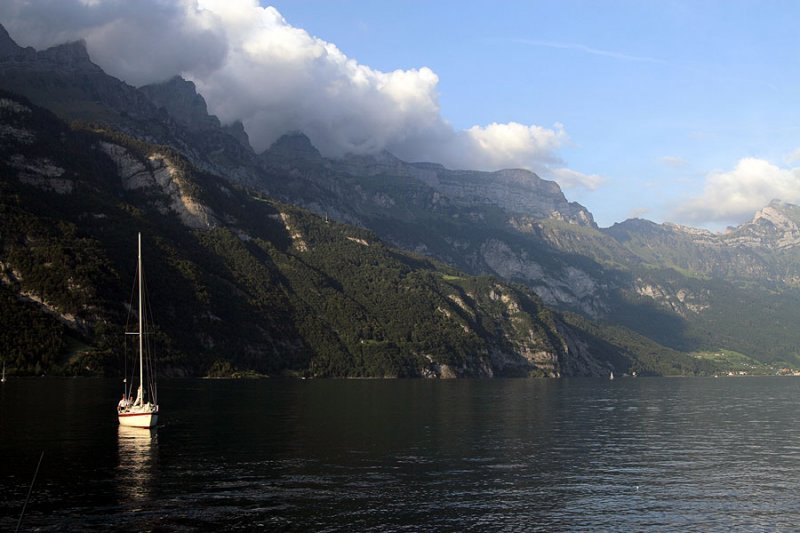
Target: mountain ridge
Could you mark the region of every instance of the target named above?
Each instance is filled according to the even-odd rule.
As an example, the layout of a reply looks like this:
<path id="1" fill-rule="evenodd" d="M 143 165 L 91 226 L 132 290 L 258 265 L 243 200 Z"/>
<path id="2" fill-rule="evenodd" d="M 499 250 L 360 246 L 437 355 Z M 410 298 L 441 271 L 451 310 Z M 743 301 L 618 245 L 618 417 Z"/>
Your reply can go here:
<path id="1" fill-rule="evenodd" d="M 125 172 L 116 161 L 115 173 L 128 173 L 134 185 L 143 179 L 162 184 L 159 217 L 185 209 L 186 220 L 195 221 L 194 231 L 217 231 L 236 223 L 237 218 L 208 198 L 191 208 L 177 181 L 168 178 L 175 163 L 225 180 L 229 192 L 218 190 L 225 197 L 233 188 L 251 191 L 254 198 L 271 198 L 309 210 L 323 217 L 366 229 L 381 241 L 443 262 L 472 276 L 490 275 L 523 286 L 574 324 L 580 314 L 606 335 L 618 327 L 643 340 L 624 350 L 616 340 L 609 345 L 636 359 L 647 342 L 682 362 L 673 368 L 693 369 L 684 354 L 730 348 L 763 360 L 797 361 L 796 335 L 784 332 L 800 307 L 794 288 L 799 277 L 794 243 L 793 208 L 778 204 L 766 208 L 750 222 L 725 235 L 674 225 L 630 220 L 602 230 L 585 207 L 567 200 L 559 186 L 522 169 L 487 172 L 450 170 L 434 163 L 407 163 L 386 152 L 370 156 L 349 155 L 336 159 L 324 158 L 302 133 L 288 134 L 259 155 L 211 115 L 193 83 L 177 78 L 137 90 L 102 73 L 84 79 L 78 71 L 43 80 L 0 58 L 0 73 L 9 72 L 15 75 L 0 77 L 0 83 L 28 91 L 83 131 L 102 136 L 112 145 L 162 146 L 125 163 Z M 45 165 L 39 163 L 39 176 L 28 177 L 29 185 L 75 190 L 81 183 L 62 176 L 42 176 Z M 757 325 L 742 323 L 740 301 L 752 306 L 773 306 L 776 312 L 755 316 Z M 53 79 L 63 82 L 68 91 L 47 93 Z M 121 87 L 127 98 L 108 98 L 110 87 Z M 90 94 L 97 94 L 99 106 L 84 106 Z M 596 350 L 605 341 L 596 338 L 590 345 Z M 128 192 L 138 194 L 146 189 L 136 185 Z M 600 351 L 613 360 L 612 349 Z M 113 147 L 106 155 L 115 158 Z"/>
<path id="2" fill-rule="evenodd" d="M 133 243 L 134 226 L 143 230 L 147 246 L 146 267 L 155 309 L 160 310 L 156 335 L 167 345 L 162 370 L 172 375 L 226 374 L 240 370 L 280 375 L 406 377 L 490 377 L 498 375 L 601 375 L 610 371 L 658 372 L 657 363 L 638 362 L 633 354 L 598 360 L 580 327 L 545 308 L 531 291 L 498 280 L 469 277 L 431 261 L 388 248 L 367 230 L 330 223 L 294 207 L 280 204 L 202 172 L 171 148 L 148 144 L 121 133 L 73 130 L 55 117 L 10 94 L 0 93 L 0 123 L 30 135 L 0 138 L 0 218 L 5 229 L 0 237 L 0 296 L 3 321 L 35 332 L 42 341 L 32 346 L 29 337 L 4 328 L 0 337 L 12 373 L 89 374 L 112 370 L 124 316 L 125 281 L 133 274 L 125 237 Z M 52 148 L 66 142 L 61 152 Z M 69 345 L 84 346 L 72 352 Z"/>

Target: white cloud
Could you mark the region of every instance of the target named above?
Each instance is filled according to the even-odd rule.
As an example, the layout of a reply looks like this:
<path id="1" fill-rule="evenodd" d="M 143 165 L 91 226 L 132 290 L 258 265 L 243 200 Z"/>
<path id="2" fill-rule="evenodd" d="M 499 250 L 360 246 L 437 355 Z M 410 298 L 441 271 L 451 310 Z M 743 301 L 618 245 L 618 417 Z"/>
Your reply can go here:
<path id="1" fill-rule="evenodd" d="M 556 181 L 564 188 L 575 188 L 579 187 L 591 190 L 595 190 L 605 183 L 605 178 L 599 175 L 593 174 L 586 174 L 567 168 L 557 168 L 552 170 L 552 174 Z"/>
<path id="2" fill-rule="evenodd" d="M 451 168 L 481 170 L 496 170 L 500 168 L 525 168 L 550 176 L 554 167 L 563 166 L 563 162 L 558 155 L 558 150 L 568 142 L 568 136 L 561 124 L 556 124 L 550 129 L 534 125 L 525 125 L 513 122 L 504 124 L 494 123 L 487 126 L 474 126 L 464 131 L 456 131 L 440 117 L 430 127 L 391 146 L 391 150 L 401 157 L 412 160 L 434 160 Z"/>
<path id="3" fill-rule="evenodd" d="M 713 172 L 706 177 L 703 193 L 675 211 L 677 219 L 695 223 L 739 223 L 752 217 L 755 212 L 765 206 L 774 198 L 797 204 L 800 200 L 800 168 L 781 168 L 766 160 L 754 158 L 740 159 L 733 171 Z"/>
<path id="4" fill-rule="evenodd" d="M 474 126 L 468 129 L 465 133 L 466 140 L 472 149 L 472 153 L 478 155 L 478 159 L 484 159 L 490 165 L 502 165 L 509 161 L 517 161 L 524 165 L 526 158 L 532 158 L 544 164 L 562 162 L 555 154 L 567 137 L 561 124 L 556 124 L 555 129 L 548 129 L 534 125 L 528 126 L 513 122 L 505 124 L 493 123 L 486 127 Z"/>
<path id="5" fill-rule="evenodd" d="M 256 150 L 263 150 L 284 133 L 302 130 L 325 155 L 335 156 L 347 153 L 372 153 L 386 149 L 405 159 L 435 161 L 452 168 L 491 170 L 510 167 L 527 168 L 569 186 L 595 188 L 603 181 L 597 176 L 588 176 L 566 168 L 558 153 L 569 137 L 559 123 L 550 128 L 516 123 L 493 124 L 456 131 L 440 114 L 437 75 L 427 67 L 382 73 L 346 56 L 338 47 L 288 23 L 274 7 L 261 7 L 257 0 L 5 0 L 0 6 L 0 20 L 19 43 L 40 49 L 69 40 L 84 39 L 92 59 L 109 73 L 137 86 L 164 80 L 178 73 L 194 82 L 210 108 L 224 122 L 242 120 Z"/>

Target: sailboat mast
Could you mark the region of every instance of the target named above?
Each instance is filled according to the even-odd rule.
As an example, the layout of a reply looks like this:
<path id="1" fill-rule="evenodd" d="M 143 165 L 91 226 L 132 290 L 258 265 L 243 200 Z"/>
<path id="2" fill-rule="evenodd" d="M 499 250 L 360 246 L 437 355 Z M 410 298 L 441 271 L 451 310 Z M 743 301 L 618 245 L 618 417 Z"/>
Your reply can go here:
<path id="1" fill-rule="evenodd" d="M 143 393 L 143 311 L 142 262 L 142 256 L 141 233 L 138 233 L 138 266 L 137 264 L 139 292 L 138 305 L 139 327 L 139 364 L 140 374 L 139 397 L 143 403 L 144 402 Z"/>

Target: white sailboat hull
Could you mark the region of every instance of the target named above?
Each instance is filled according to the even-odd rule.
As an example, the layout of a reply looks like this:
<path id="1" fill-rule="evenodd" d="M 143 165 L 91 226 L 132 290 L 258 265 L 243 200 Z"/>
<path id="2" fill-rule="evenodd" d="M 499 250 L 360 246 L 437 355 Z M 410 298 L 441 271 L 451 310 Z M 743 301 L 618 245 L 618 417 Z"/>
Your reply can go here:
<path id="1" fill-rule="evenodd" d="M 148 428 L 156 426 L 158 417 L 158 412 L 127 413 L 123 412 L 118 414 L 119 424 L 122 426 L 142 428 Z"/>

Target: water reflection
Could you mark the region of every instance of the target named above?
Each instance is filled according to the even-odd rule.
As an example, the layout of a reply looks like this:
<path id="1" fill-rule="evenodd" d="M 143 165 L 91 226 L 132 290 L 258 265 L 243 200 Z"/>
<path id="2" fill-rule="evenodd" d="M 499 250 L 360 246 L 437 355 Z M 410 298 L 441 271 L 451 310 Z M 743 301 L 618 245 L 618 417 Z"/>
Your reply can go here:
<path id="1" fill-rule="evenodd" d="M 153 482 L 156 474 L 158 441 L 156 428 L 139 428 L 118 426 L 118 446 L 119 460 L 117 469 L 118 487 L 117 491 L 123 500 L 142 502 L 149 499 L 154 484 Z"/>
<path id="2" fill-rule="evenodd" d="M 47 451 L 25 518 L 26 529 L 46 531 L 106 531 L 331 530 L 399 532 L 413 530 L 480 531 L 797 531 L 800 520 L 800 418 L 797 414 L 800 378 L 692 379 L 391 381 L 353 380 L 171 380 L 161 401 L 171 406 L 169 424 L 156 431 L 117 427 L 101 397 L 116 397 L 118 382 L 37 380 L 11 383 L 0 400 L 0 502 L 0 531 L 13 530 L 36 463 L 37 449 Z M 69 387 L 89 389 L 89 394 L 71 394 Z M 96 420 L 105 415 L 109 423 L 99 428 Z"/>

